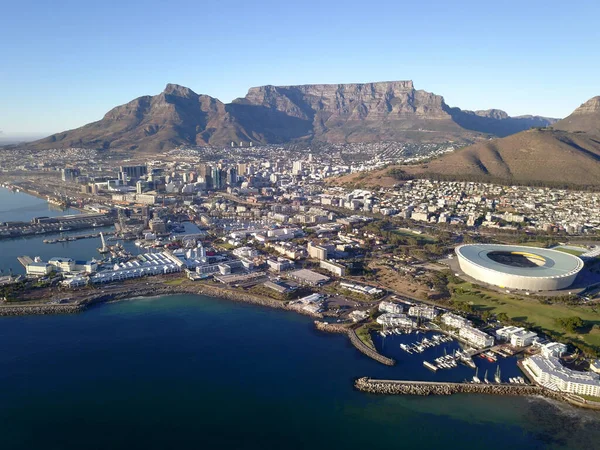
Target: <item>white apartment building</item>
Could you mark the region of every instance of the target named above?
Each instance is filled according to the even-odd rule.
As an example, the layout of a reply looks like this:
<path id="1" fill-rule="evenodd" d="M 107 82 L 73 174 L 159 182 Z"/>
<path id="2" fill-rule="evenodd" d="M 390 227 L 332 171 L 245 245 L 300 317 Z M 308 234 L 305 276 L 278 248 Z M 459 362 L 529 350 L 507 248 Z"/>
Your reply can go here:
<path id="1" fill-rule="evenodd" d="M 541 346 L 541 354 L 545 357 L 559 357 L 563 355 L 567 352 L 567 346 L 564 344 L 556 342 L 549 342 Z"/>
<path id="2" fill-rule="evenodd" d="M 442 315 L 442 323 L 453 328 L 460 329 L 464 327 L 471 327 L 473 322 L 461 316 L 449 312 Z"/>
<path id="3" fill-rule="evenodd" d="M 401 314 L 403 313 L 403 309 L 402 305 L 388 301 L 383 301 L 379 303 L 378 309 L 380 312 L 384 312 L 396 314 Z"/>
<path id="4" fill-rule="evenodd" d="M 523 365 L 529 372 L 537 383 L 551 390 L 591 396 L 600 397 L 600 375 L 590 372 L 581 372 L 572 370 L 565 367 L 561 364 L 559 359 L 555 357 L 544 357 L 540 355 L 534 355 L 524 360 Z"/>
<path id="5" fill-rule="evenodd" d="M 404 314 L 386 313 L 376 319 L 377 323 L 385 326 L 394 327 L 416 327 L 417 325 L 416 321 L 408 317 Z"/>
<path id="6" fill-rule="evenodd" d="M 494 338 L 491 336 L 480 330 L 470 326 L 466 326 L 461 328 L 459 332 L 459 336 L 465 340 L 474 347 L 479 348 L 484 348 L 492 346 L 494 343 Z"/>
<path id="7" fill-rule="evenodd" d="M 432 306 L 426 305 L 414 305 L 409 308 L 408 313 L 409 316 L 418 317 L 429 320 L 433 320 L 436 317 L 437 313 L 436 309 Z"/>

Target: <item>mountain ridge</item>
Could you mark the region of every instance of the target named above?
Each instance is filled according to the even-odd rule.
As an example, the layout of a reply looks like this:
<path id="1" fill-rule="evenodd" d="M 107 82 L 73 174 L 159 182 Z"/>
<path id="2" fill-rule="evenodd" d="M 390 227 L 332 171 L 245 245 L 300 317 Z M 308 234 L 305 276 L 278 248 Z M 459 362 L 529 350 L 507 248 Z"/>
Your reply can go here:
<path id="1" fill-rule="evenodd" d="M 454 142 L 471 143 L 491 136 L 504 136 L 535 126 L 547 126 L 555 120 L 537 116 L 511 118 L 502 110 L 468 111 L 448 106 L 441 95 L 415 89 L 411 80 L 385 82 L 278 86 L 268 85 L 249 88 L 247 95 L 227 104 L 206 94 L 198 94 L 189 88 L 169 82 L 160 94 L 142 96 L 108 111 L 102 119 L 72 130 L 67 130 L 28 144 L 33 149 L 84 147 L 121 150 L 161 151 L 184 145 L 200 146 L 207 145 L 222 146 L 234 141 L 277 144 L 296 141 L 355 142 L 401 141 L 406 142 Z"/>

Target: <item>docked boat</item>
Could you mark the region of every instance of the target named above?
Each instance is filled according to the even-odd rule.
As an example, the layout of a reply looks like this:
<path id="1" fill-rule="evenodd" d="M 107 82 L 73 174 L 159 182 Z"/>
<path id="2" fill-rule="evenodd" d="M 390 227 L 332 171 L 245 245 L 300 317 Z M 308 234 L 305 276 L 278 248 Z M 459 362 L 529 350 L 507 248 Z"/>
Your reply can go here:
<path id="1" fill-rule="evenodd" d="M 438 370 L 438 367 L 431 363 L 427 361 L 423 361 L 423 365 L 429 369 L 435 372 Z"/>
<path id="2" fill-rule="evenodd" d="M 499 384 L 501 383 L 501 378 L 500 367 L 498 364 L 495 375 L 495 381 L 498 385 Z"/>
<path id="3" fill-rule="evenodd" d="M 475 375 L 473 377 L 473 382 L 476 383 L 481 383 L 481 381 L 478 376 L 478 368 L 476 368 Z"/>
<path id="4" fill-rule="evenodd" d="M 497 357 L 496 356 L 493 352 L 489 351 L 485 353 L 484 352 L 485 357 L 491 362 L 495 362 L 497 361 Z"/>

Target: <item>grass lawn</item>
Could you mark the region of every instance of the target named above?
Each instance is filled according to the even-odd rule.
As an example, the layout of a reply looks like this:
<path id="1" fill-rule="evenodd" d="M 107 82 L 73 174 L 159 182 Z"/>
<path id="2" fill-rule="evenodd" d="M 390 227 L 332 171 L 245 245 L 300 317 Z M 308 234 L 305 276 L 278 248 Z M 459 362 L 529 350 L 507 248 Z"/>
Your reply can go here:
<path id="1" fill-rule="evenodd" d="M 552 249 L 555 250 L 573 255 L 578 256 L 579 256 L 587 251 L 583 249 L 582 250 L 578 250 L 569 248 L 560 247 L 556 247 Z"/>
<path id="2" fill-rule="evenodd" d="M 165 285 L 174 286 L 178 286 L 185 282 L 188 279 L 186 278 L 180 277 L 182 278 L 179 278 L 171 280 L 164 282 Z"/>
<path id="3" fill-rule="evenodd" d="M 404 237 L 411 237 L 416 239 L 421 240 L 426 243 L 435 243 L 436 239 L 432 236 L 423 233 L 423 234 L 414 233 L 407 230 L 395 229 L 397 230 L 393 230 L 393 233 Z"/>
<path id="4" fill-rule="evenodd" d="M 359 339 L 366 345 L 371 348 L 375 350 L 375 347 L 371 338 L 370 333 L 370 329 L 369 324 L 366 324 L 356 329 L 356 333 Z"/>
<path id="5" fill-rule="evenodd" d="M 455 284 L 463 291 L 452 295 L 453 300 L 468 303 L 478 310 L 488 310 L 496 314 L 504 313 L 513 320 L 532 323 L 544 329 L 560 333 L 574 338 L 579 337 L 584 341 L 593 346 L 600 347 L 600 331 L 592 330 L 588 333 L 579 335 L 567 333 L 555 324 L 555 319 L 578 316 L 588 324 L 600 324 L 600 311 L 596 310 L 589 306 L 572 306 L 561 304 L 546 305 L 541 303 L 535 298 L 528 298 L 522 299 L 511 295 L 474 287 L 469 283 Z"/>
<path id="6" fill-rule="evenodd" d="M 580 394 L 575 394 L 589 401 L 598 402 L 600 403 L 600 397 L 597 397 L 588 395 Z"/>

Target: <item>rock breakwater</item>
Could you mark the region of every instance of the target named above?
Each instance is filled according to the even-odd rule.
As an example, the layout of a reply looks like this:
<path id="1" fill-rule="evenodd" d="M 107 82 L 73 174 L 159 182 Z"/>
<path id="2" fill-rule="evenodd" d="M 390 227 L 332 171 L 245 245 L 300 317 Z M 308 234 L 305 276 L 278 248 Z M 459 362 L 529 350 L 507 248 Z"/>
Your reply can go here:
<path id="1" fill-rule="evenodd" d="M 395 365 L 395 360 L 384 356 L 380 354 L 376 351 L 362 342 L 354 330 L 351 329 L 347 332 L 351 342 L 359 351 L 375 360 L 385 365 L 391 366 Z"/>

